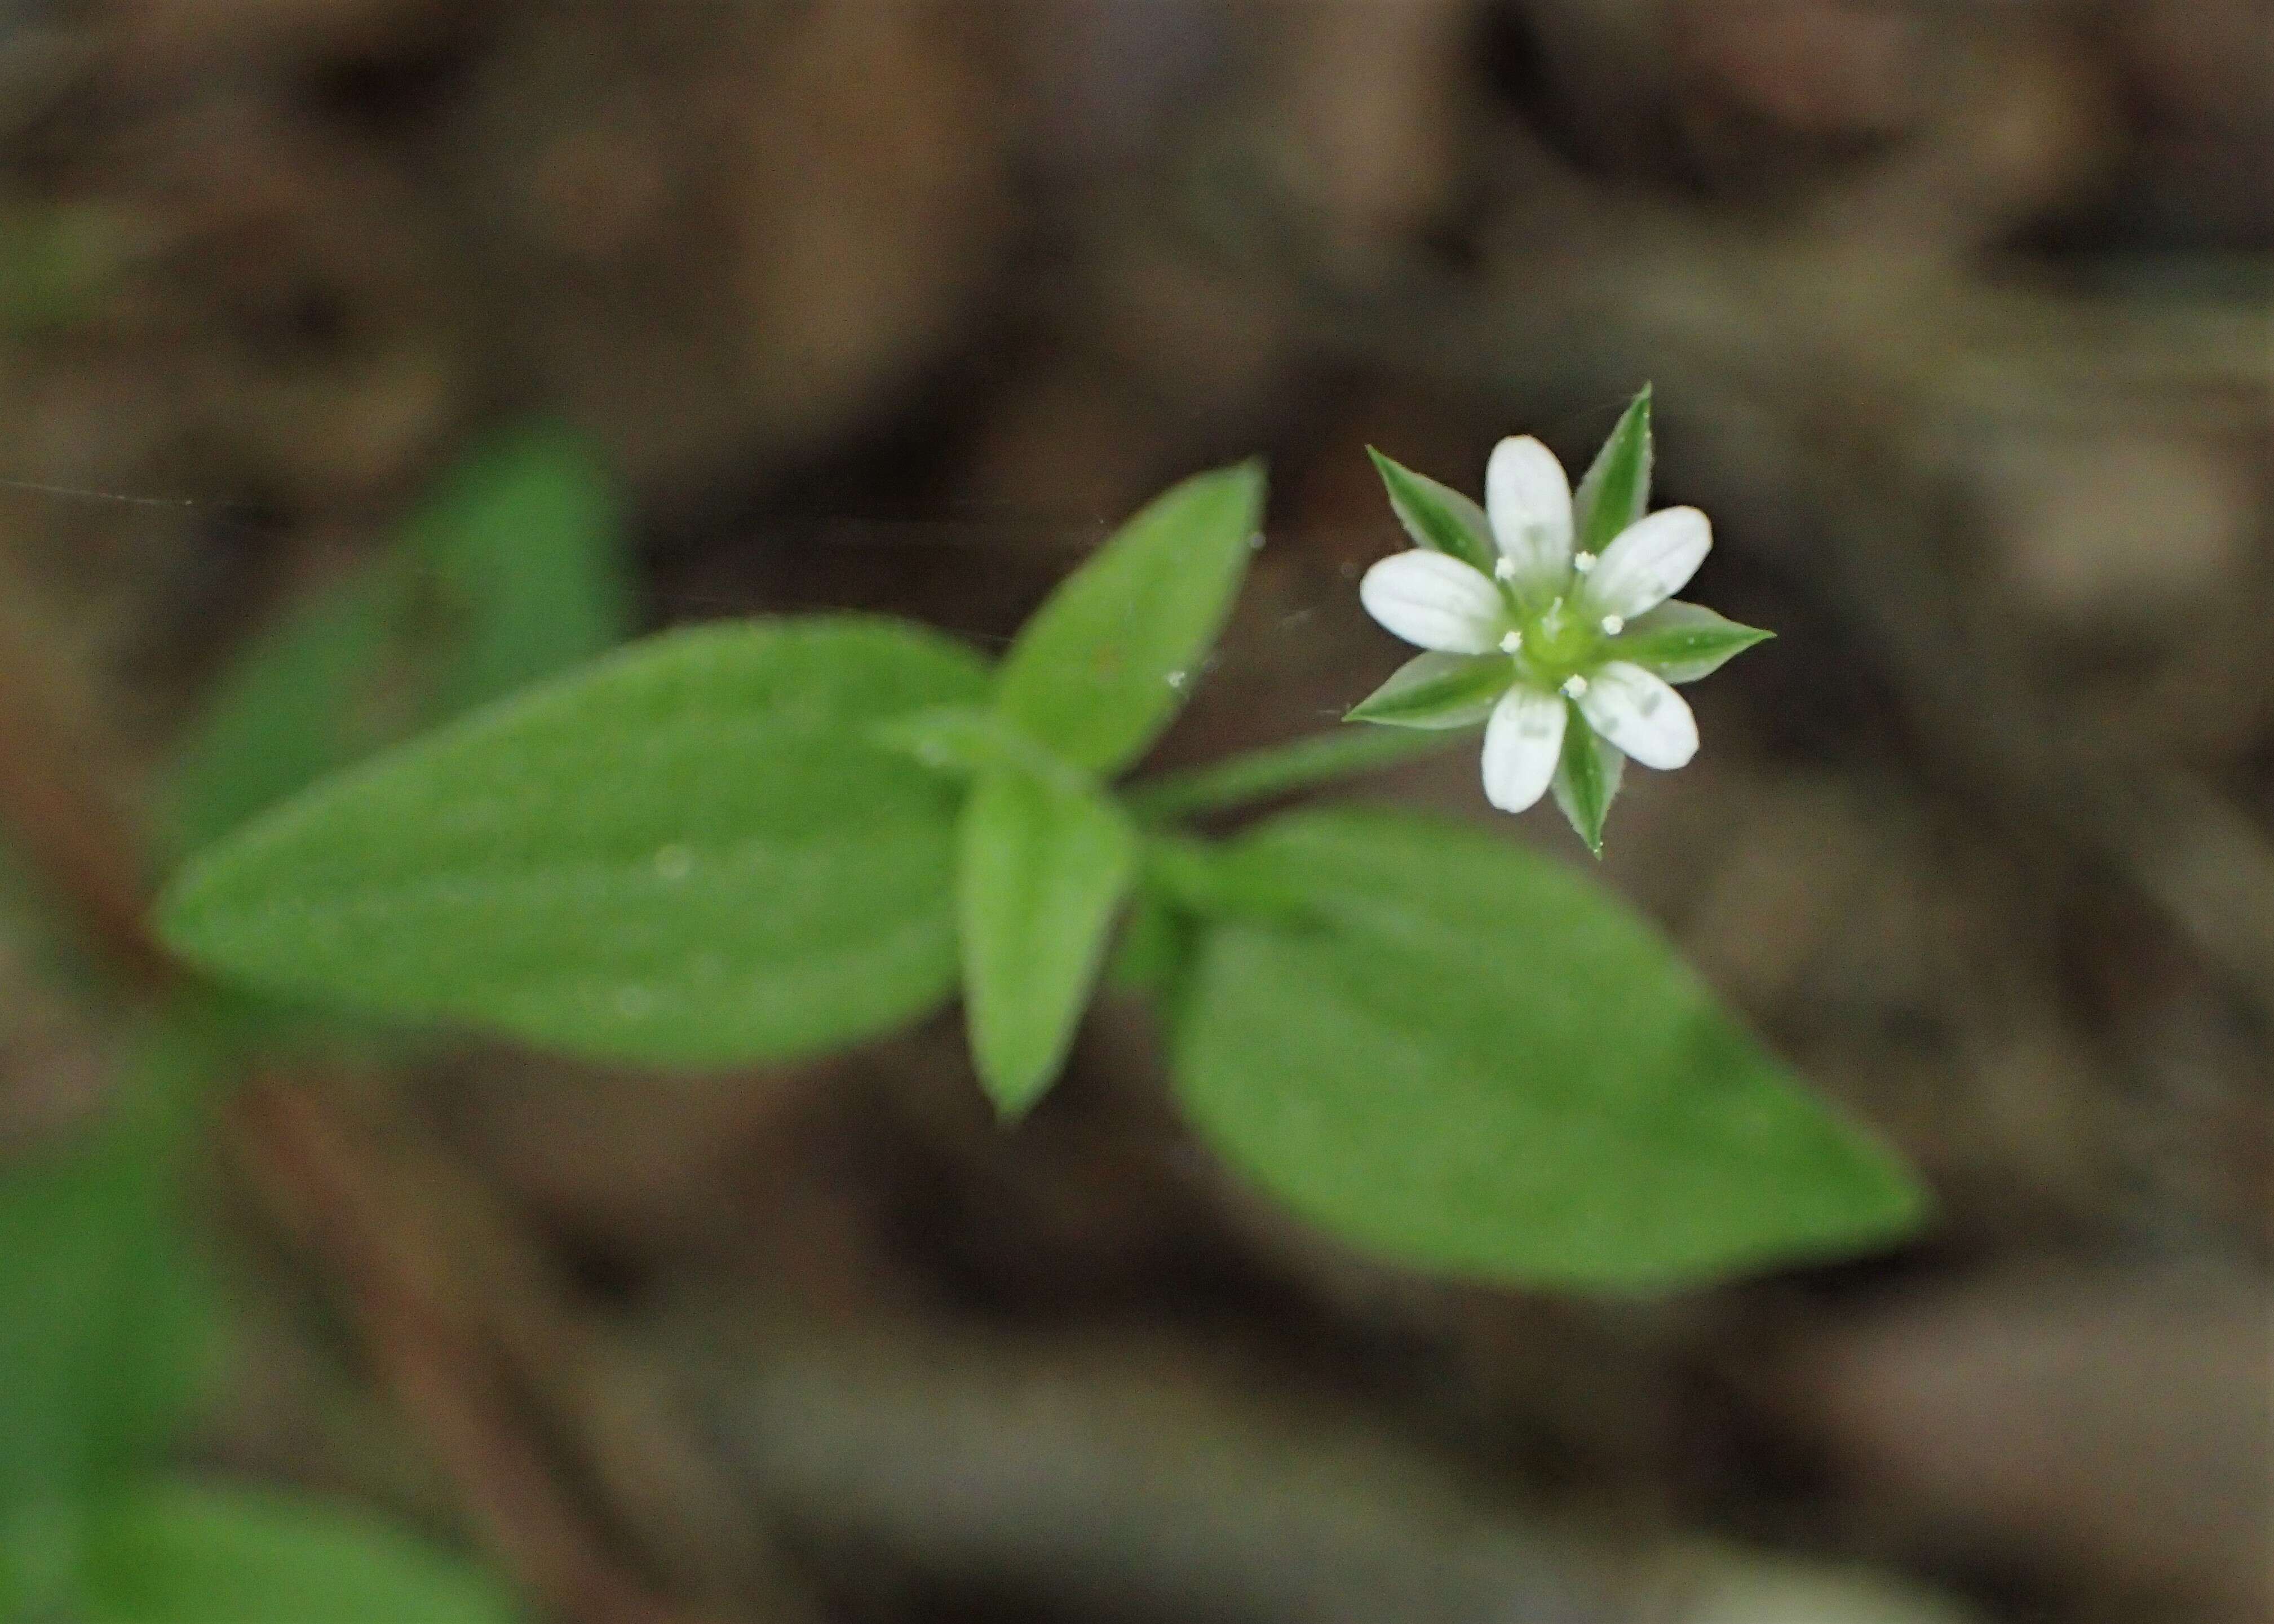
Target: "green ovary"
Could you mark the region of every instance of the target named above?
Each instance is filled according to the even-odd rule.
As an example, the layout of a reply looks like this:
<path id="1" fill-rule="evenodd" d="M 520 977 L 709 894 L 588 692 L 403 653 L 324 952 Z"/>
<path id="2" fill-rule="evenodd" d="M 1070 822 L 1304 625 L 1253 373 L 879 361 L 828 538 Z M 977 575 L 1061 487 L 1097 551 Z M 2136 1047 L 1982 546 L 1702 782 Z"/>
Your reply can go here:
<path id="1" fill-rule="evenodd" d="M 1520 673 L 1529 680 L 1542 688 L 1557 688 L 1568 677 L 1589 671 L 1605 657 L 1607 640 L 1599 625 L 1582 619 L 1563 598 L 1558 598 L 1536 615 L 1517 618 L 1522 642 L 1515 658 Z"/>

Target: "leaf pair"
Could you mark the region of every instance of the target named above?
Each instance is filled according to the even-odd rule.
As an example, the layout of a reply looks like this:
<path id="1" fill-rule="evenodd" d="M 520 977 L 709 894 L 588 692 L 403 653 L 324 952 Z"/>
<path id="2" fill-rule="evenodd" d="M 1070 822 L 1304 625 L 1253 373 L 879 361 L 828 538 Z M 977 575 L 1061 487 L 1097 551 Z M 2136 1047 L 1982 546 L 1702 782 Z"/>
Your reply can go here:
<path id="1" fill-rule="evenodd" d="M 959 828 L 958 909 L 967 1013 L 975 1062 L 991 1095 L 1006 1116 L 1023 1113 L 1056 1079 L 1092 993 L 1110 936 L 1139 864 L 1139 836 L 1102 784 L 1141 758 L 1181 707 L 1236 598 L 1257 533 L 1263 490 L 1261 469 L 1249 464 L 1201 476 L 1178 485 L 1139 514 L 1040 608 L 1006 654 L 996 682 L 994 715 L 1028 743 L 1035 763 L 999 762 L 977 774 Z"/>
<path id="2" fill-rule="evenodd" d="M 918 1017 L 950 996 L 961 965 L 982 1075 L 1006 1112 L 1031 1104 L 1062 1063 L 1134 866 L 1136 838 L 1101 783 L 1137 758 L 1172 718 L 1235 597 L 1254 535 L 1261 476 L 1245 467 L 1190 479 L 1148 507 L 1050 598 L 992 675 L 962 646 L 906 624 L 837 616 L 709 628 L 651 639 L 511 705 L 483 712 L 284 806 L 194 865 L 168 893 L 161 927 L 179 951 L 260 986 L 375 1014 L 466 1020 L 586 1054 L 694 1066 L 794 1057 L 876 1035 Z M 968 793 L 928 767 L 970 779 Z"/>

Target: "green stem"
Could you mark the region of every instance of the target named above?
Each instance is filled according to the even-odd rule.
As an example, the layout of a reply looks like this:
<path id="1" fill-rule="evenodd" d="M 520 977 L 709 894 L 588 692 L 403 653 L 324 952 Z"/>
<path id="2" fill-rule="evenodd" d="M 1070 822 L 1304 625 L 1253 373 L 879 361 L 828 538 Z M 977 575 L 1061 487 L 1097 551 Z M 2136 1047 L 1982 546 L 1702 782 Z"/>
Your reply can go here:
<path id="1" fill-rule="evenodd" d="M 1406 729 L 1359 726 L 1263 749 L 1200 768 L 1168 774 L 1134 785 L 1126 794 L 1127 807 L 1141 819 L 1161 822 L 1229 810 L 1281 797 L 1328 782 L 1382 769 L 1463 742 L 1465 732 Z"/>

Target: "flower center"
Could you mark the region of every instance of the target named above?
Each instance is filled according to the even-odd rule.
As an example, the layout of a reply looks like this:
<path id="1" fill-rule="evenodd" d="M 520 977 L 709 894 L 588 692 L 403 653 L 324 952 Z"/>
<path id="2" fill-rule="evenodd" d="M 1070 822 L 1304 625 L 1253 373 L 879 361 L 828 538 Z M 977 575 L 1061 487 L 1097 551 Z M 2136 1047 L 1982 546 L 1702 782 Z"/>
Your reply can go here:
<path id="1" fill-rule="evenodd" d="M 1502 648 L 1515 655 L 1525 675 L 1542 687 L 1561 690 L 1568 680 L 1593 667 L 1601 658 L 1607 627 L 1584 618 L 1566 598 L 1559 597 L 1523 623 L 1512 650 L 1504 639 Z"/>

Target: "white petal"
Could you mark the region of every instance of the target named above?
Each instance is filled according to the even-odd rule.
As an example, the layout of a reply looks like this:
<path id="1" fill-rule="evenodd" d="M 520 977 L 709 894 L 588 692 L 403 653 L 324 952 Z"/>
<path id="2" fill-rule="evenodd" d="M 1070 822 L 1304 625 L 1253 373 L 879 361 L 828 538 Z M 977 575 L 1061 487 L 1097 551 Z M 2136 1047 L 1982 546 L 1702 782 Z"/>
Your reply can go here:
<path id="1" fill-rule="evenodd" d="M 1694 508 L 1674 508 L 1652 514 L 1623 531 L 1608 545 L 1584 584 L 1583 594 L 1592 616 L 1615 615 L 1630 620 L 1671 597 L 1690 580 L 1711 549 L 1711 527 L 1706 516 Z"/>
<path id="2" fill-rule="evenodd" d="M 1395 635 L 1422 648 L 1441 652 L 1475 655 L 1495 650 L 1506 628 L 1506 607 L 1499 589 L 1480 571 L 1449 555 L 1418 549 L 1385 558 L 1369 569 L 1360 584 L 1361 601 L 1369 614 Z"/>
<path id="3" fill-rule="evenodd" d="M 1691 760 L 1699 744 L 1695 718 L 1686 702 L 1663 680 L 1636 664 L 1614 660 L 1596 669 L 1577 703 L 1589 724 L 1615 747 L 1645 766 L 1661 770 L 1679 769 Z"/>
<path id="4" fill-rule="evenodd" d="M 1487 476 L 1487 510 L 1496 543 L 1519 582 L 1560 589 L 1569 572 L 1572 553 L 1573 520 L 1572 494 L 1566 473 L 1552 452 L 1535 438 L 1525 437 L 1502 440 L 1489 460 Z"/>
<path id="5" fill-rule="evenodd" d="M 1511 813 L 1525 811 L 1539 801 L 1548 788 L 1560 758 L 1567 722 L 1566 706 L 1560 697 L 1519 684 L 1502 697 L 1490 716 L 1483 744 L 1482 773 L 1486 795 L 1494 806 Z"/>

